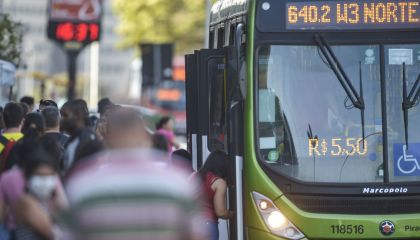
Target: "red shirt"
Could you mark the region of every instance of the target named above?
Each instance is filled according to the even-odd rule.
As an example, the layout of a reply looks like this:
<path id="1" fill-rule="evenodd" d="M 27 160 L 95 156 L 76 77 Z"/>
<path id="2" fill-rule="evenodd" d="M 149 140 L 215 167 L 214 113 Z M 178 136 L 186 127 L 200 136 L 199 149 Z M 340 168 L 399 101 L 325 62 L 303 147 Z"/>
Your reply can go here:
<path id="1" fill-rule="evenodd" d="M 203 207 L 206 213 L 206 215 L 207 219 L 217 223 L 218 219 L 218 218 L 215 213 L 214 208 L 214 198 L 215 192 L 211 187 L 211 186 L 219 177 L 214 174 L 210 172 L 208 172 L 205 179 L 204 186 L 205 200 L 203 204 Z"/>

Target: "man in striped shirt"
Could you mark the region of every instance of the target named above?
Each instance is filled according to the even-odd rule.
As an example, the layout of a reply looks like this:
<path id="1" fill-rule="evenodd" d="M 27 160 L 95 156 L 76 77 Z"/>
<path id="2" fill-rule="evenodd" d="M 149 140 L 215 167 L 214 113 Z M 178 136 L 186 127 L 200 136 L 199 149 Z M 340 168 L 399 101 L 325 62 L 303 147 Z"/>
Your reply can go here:
<path id="1" fill-rule="evenodd" d="M 208 240 L 208 232 L 202 216 L 202 211 L 196 197 L 197 184 L 189 179 L 189 173 L 183 169 L 170 165 L 165 154 L 155 152 L 147 150 L 122 150 L 105 153 L 80 164 L 71 172 L 66 188 L 71 206 L 71 210 L 65 215 L 65 222 L 70 231 L 66 232 L 66 239 L 105 240 L 117 239 L 122 240 L 144 240 L 148 239 L 161 240 Z"/>

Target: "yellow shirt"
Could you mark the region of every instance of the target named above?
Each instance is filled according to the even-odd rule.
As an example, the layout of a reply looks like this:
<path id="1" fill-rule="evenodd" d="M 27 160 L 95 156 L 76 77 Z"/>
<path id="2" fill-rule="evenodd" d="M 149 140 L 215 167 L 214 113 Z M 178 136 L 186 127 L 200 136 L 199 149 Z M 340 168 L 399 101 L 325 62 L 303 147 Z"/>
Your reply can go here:
<path id="1" fill-rule="evenodd" d="M 10 141 L 11 140 L 17 141 L 21 139 L 24 135 L 23 134 L 19 132 L 14 132 L 16 133 L 4 133 L 3 136 Z M 0 145 L 0 153 L 2 152 L 5 147 L 1 142 Z"/>

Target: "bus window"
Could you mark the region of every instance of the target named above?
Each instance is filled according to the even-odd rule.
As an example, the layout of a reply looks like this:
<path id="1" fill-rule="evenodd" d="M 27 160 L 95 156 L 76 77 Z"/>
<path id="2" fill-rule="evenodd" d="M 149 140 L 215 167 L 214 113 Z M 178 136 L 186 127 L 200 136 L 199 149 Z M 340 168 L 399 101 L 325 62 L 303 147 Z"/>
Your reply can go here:
<path id="1" fill-rule="evenodd" d="M 231 24 L 230 26 L 229 35 L 229 45 L 233 45 L 234 44 L 235 30 L 235 25 Z"/>
<path id="2" fill-rule="evenodd" d="M 207 46 L 211 49 L 214 48 L 214 32 L 213 30 L 209 32 L 209 46 Z"/>
<path id="3" fill-rule="evenodd" d="M 278 159 L 284 164 L 295 164 L 297 163 L 295 151 L 293 145 L 293 140 L 290 136 L 286 117 L 280 113 L 282 113 L 279 96 L 276 94 L 276 90 L 273 86 L 267 85 L 267 78 L 269 61 L 273 61 L 274 60 L 269 58 L 270 54 L 268 48 L 263 48 L 259 51 L 262 57 L 259 60 L 259 100 L 258 110 L 259 109 L 259 124 L 260 133 L 259 138 L 260 154 L 263 159 L 270 159 L 274 157 L 272 156 L 274 148 L 279 155 Z"/>
<path id="4" fill-rule="evenodd" d="M 210 82 L 210 109 L 209 138 L 208 147 L 210 151 L 219 150 L 224 150 L 224 142 L 225 122 L 224 117 L 225 119 L 224 80 L 224 65 L 223 60 L 219 59 L 214 59 L 209 62 L 209 74 L 208 78 Z"/>
<path id="5" fill-rule="evenodd" d="M 259 84 L 259 106 L 264 105 L 265 108 L 259 110 L 258 138 L 260 157 L 275 170 L 301 181 L 324 182 L 383 182 L 382 176 L 377 173 L 378 166 L 382 163 L 382 154 L 380 147 L 382 136 L 381 121 L 379 50 L 379 45 L 337 45 L 331 46 L 356 89 L 360 89 L 360 80 L 365 88 L 364 100 L 366 108 L 364 127 L 361 122 L 360 110 L 350 105 L 346 94 L 330 67 L 323 59 L 321 54 L 316 46 L 277 45 L 271 45 L 259 48 L 258 70 Z M 363 128 L 365 131 L 364 140 L 362 132 Z M 415 124 L 411 122 L 413 129 Z"/>
<path id="6" fill-rule="evenodd" d="M 221 27 L 218 29 L 217 42 L 217 48 L 222 48 L 224 45 L 224 34 L 225 32 L 223 27 Z"/>
<path id="7" fill-rule="evenodd" d="M 418 158 L 420 151 L 420 112 L 419 99 L 414 98 L 418 88 L 415 84 L 416 80 L 420 77 L 420 52 L 419 54 L 420 44 L 402 44 L 398 45 L 385 45 L 385 57 L 386 61 L 385 70 L 387 96 L 388 142 L 388 152 L 389 160 L 388 164 L 390 172 L 390 181 L 395 182 L 407 182 L 420 180 L 420 169 L 418 168 L 420 160 Z M 403 72 L 405 72 L 405 77 L 407 97 L 409 97 L 412 92 L 410 101 L 414 100 L 414 105 L 406 109 L 407 123 L 405 125 L 404 112 L 401 106 L 404 100 L 403 91 L 404 91 L 403 78 Z M 409 146 L 404 150 L 406 143 Z M 407 130 L 407 137 L 405 132 Z"/>

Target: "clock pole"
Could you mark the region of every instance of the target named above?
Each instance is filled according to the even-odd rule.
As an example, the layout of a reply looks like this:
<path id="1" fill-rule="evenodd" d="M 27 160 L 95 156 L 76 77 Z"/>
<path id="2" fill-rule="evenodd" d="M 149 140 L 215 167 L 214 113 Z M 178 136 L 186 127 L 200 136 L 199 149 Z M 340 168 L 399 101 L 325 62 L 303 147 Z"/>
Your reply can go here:
<path id="1" fill-rule="evenodd" d="M 77 60 L 78 52 L 72 51 L 66 51 L 67 58 L 68 76 L 68 89 L 67 96 L 68 100 L 74 100 L 76 95 L 75 93 L 76 91 L 76 82 L 77 64 Z"/>

